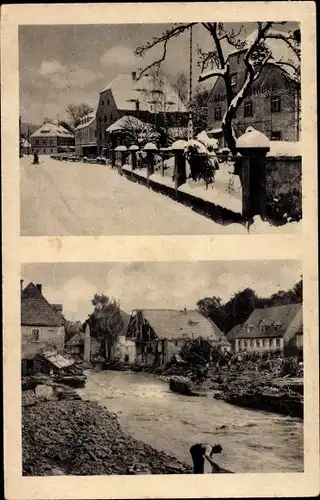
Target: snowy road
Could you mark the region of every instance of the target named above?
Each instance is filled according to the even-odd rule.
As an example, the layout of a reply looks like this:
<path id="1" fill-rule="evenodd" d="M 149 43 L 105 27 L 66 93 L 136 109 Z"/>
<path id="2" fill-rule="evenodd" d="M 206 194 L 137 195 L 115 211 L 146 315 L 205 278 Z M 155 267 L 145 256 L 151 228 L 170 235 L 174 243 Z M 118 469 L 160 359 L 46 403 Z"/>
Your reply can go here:
<path id="1" fill-rule="evenodd" d="M 31 165 L 31 157 L 24 156 L 21 160 L 21 236 L 108 235 L 138 235 L 209 234 L 222 233 L 245 234 L 247 230 L 238 224 L 222 226 L 165 196 L 148 189 L 144 186 L 132 182 L 117 173 L 108 166 L 57 161 L 44 156 L 40 157 L 40 166 Z"/>
<path id="2" fill-rule="evenodd" d="M 190 208 L 144 186 L 130 181 L 109 166 L 58 161 L 45 156 L 40 157 L 40 166 L 31 165 L 32 157 L 25 156 L 20 160 L 21 170 L 20 186 L 21 192 L 21 236 L 50 236 L 151 235 L 242 234 L 248 234 L 245 227 L 236 223 L 221 225 L 195 212 Z M 258 218 L 250 228 L 250 234 L 267 233 L 290 234 L 301 232 L 300 224 L 294 223 L 276 228 Z"/>

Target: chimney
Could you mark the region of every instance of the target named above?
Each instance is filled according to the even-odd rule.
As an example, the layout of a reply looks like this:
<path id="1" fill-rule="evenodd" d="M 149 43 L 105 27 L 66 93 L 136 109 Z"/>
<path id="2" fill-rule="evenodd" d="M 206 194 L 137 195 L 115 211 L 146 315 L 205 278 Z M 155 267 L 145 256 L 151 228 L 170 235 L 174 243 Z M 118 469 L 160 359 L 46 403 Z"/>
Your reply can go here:
<path id="1" fill-rule="evenodd" d="M 20 290 L 22 294 L 23 288 L 23 281 L 24 280 L 20 279 Z"/>
<path id="2" fill-rule="evenodd" d="M 36 284 L 36 286 L 40 294 L 42 294 L 42 285 L 40 284 Z"/>
<path id="3" fill-rule="evenodd" d="M 52 304 L 51 306 L 53 307 L 56 312 L 62 314 L 63 308 L 62 304 Z"/>
<path id="4" fill-rule="evenodd" d="M 135 81 L 136 81 L 136 71 L 134 71 L 130 74 L 132 75 L 132 80 Z"/>

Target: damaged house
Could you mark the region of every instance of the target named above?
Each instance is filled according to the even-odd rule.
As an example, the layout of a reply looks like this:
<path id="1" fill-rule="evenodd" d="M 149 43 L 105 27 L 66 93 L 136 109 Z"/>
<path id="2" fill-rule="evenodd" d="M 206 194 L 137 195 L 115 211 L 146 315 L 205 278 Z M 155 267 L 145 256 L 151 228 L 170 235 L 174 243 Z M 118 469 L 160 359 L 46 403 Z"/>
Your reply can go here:
<path id="1" fill-rule="evenodd" d="M 61 355 L 64 351 L 65 335 L 65 320 L 62 314 L 62 306 L 57 304 L 51 305 L 42 294 L 42 285 L 30 283 L 23 290 L 23 282 L 21 279 L 21 346 L 22 374 L 24 375 L 30 372 L 37 371 L 40 361 L 38 356 L 47 350 Z"/>
<path id="2" fill-rule="evenodd" d="M 145 365 L 163 366 L 171 360 L 174 355 L 179 354 L 186 341 L 201 337 L 209 342 L 214 346 L 220 346 L 229 350 L 230 345 L 227 339 L 217 326 L 211 320 L 195 310 L 151 309 L 133 310 L 130 320 L 127 333 L 127 339 L 135 342 L 136 348 L 136 362 Z"/>

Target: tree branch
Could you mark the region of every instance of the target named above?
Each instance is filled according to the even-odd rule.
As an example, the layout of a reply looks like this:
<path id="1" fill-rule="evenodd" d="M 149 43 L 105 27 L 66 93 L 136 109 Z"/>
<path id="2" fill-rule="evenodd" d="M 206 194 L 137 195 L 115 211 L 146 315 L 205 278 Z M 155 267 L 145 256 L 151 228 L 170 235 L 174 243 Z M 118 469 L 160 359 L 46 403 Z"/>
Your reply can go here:
<path id="1" fill-rule="evenodd" d="M 227 69 L 227 65 L 224 69 L 215 69 L 204 72 L 199 76 L 198 81 L 199 82 L 205 81 L 206 80 L 214 76 L 220 76 L 224 77 L 226 74 L 228 67 Z"/>
<path id="2" fill-rule="evenodd" d="M 143 69 L 139 68 L 140 73 L 137 78 L 139 80 L 143 74 L 150 69 L 157 66 L 158 68 L 157 72 L 159 71 L 161 63 L 163 62 L 166 56 L 167 50 L 167 45 L 169 41 L 173 38 L 177 37 L 197 23 L 193 22 L 194 23 L 180 24 L 176 25 L 175 27 L 167 30 L 159 37 L 154 37 L 152 41 L 148 42 L 144 45 L 137 47 L 134 52 L 137 56 L 144 57 L 147 51 L 158 45 L 163 43 L 163 52 L 161 57 Z"/>

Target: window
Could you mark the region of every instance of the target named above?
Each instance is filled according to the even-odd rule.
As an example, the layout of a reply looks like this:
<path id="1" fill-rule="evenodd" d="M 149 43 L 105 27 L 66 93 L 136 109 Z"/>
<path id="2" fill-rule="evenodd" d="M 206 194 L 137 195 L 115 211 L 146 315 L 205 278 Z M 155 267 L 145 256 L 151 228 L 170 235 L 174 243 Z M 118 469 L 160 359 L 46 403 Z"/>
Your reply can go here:
<path id="1" fill-rule="evenodd" d="M 110 103 L 110 100 L 108 98 L 107 100 L 107 104 L 109 107 Z"/>
<path id="2" fill-rule="evenodd" d="M 254 341 L 252 338 L 250 341 L 250 346 L 253 347 L 254 345 Z"/>
<path id="3" fill-rule="evenodd" d="M 280 97 L 276 96 L 272 96 L 271 99 L 271 113 L 280 112 L 281 108 L 281 102 Z"/>
<path id="4" fill-rule="evenodd" d="M 51 149 L 51 153 L 53 153 L 53 149 Z"/>
<path id="5" fill-rule="evenodd" d="M 263 341 L 263 347 L 266 347 L 267 345 L 267 339 L 263 339 L 262 343 Z"/>
<path id="6" fill-rule="evenodd" d="M 261 332 L 265 332 L 266 326 L 263 324 L 262 323 L 259 327 L 259 329 Z"/>
<path id="7" fill-rule="evenodd" d="M 221 108 L 220 106 L 216 106 L 214 109 L 214 116 L 215 120 L 221 120 L 221 116 L 222 116 L 221 112 Z"/>
<path id="8" fill-rule="evenodd" d="M 178 346 L 178 340 L 175 340 L 175 346 Z"/>
<path id="9" fill-rule="evenodd" d="M 269 339 L 269 347 L 273 346 L 272 345 L 272 339 Z"/>
<path id="10" fill-rule="evenodd" d="M 110 115 L 110 122 L 112 122 L 113 118 L 112 112 Z"/>
<path id="11" fill-rule="evenodd" d="M 253 112 L 252 101 L 246 101 L 244 105 L 244 117 L 251 117 L 253 116 Z"/>
<path id="12" fill-rule="evenodd" d="M 271 140 L 274 141 L 281 141 L 281 132 L 279 131 L 274 131 L 272 132 L 271 133 Z"/>
<path id="13" fill-rule="evenodd" d="M 32 329 L 31 332 L 31 340 L 34 341 L 39 341 L 40 339 L 40 330 L 38 329 Z"/>
<path id="14" fill-rule="evenodd" d="M 279 347 L 280 347 L 280 340 L 278 337 L 276 340 L 276 346 Z"/>
<path id="15" fill-rule="evenodd" d="M 256 340 L 256 346 L 259 347 L 260 347 L 260 341 L 258 340 Z"/>
<path id="16" fill-rule="evenodd" d="M 234 86 L 237 84 L 237 74 L 231 74 L 231 85 Z"/>
<path id="17" fill-rule="evenodd" d="M 44 149 L 44 153 L 46 153 L 46 149 Z"/>
<path id="18" fill-rule="evenodd" d="M 97 131 L 95 128 L 94 132 L 94 136 L 96 139 L 97 135 Z"/>
<path id="19" fill-rule="evenodd" d="M 101 103 L 102 106 L 104 106 L 104 100 L 102 100 Z"/>
<path id="20" fill-rule="evenodd" d="M 101 123 L 102 119 L 101 121 L 101 116 L 99 116 L 99 123 Z"/>
<path id="21" fill-rule="evenodd" d="M 104 138 L 106 141 L 107 137 L 107 133 L 108 132 L 104 131 Z"/>
<path id="22" fill-rule="evenodd" d="M 249 345 L 248 344 L 247 340 L 244 340 L 244 346 L 245 348 Z"/>
<path id="23" fill-rule="evenodd" d="M 107 122 L 107 115 L 105 115 L 104 118 L 104 122 Z"/>

